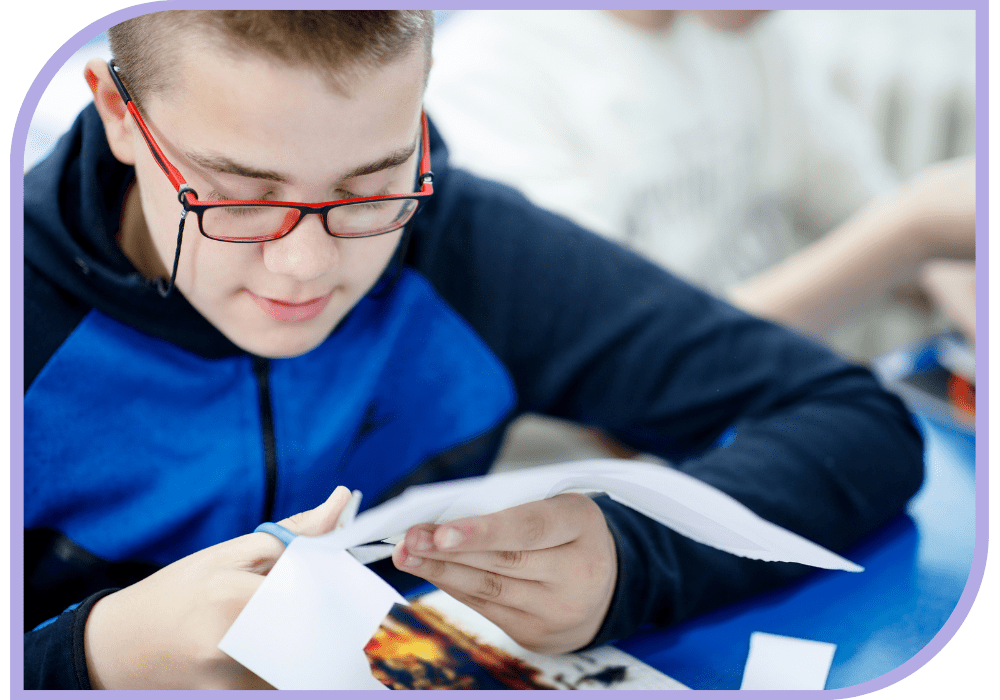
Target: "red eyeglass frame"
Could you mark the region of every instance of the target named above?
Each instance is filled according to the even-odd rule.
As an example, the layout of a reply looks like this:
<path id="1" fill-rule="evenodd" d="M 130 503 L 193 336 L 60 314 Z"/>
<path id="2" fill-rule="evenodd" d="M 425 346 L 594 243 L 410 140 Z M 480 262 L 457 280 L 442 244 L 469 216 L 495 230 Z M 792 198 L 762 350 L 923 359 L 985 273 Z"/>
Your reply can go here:
<path id="1" fill-rule="evenodd" d="M 258 243 L 277 239 L 289 234 L 307 214 L 318 214 L 327 233 L 336 238 L 362 238 L 381 235 L 403 228 L 416 213 L 417 209 L 403 222 L 383 230 L 359 234 L 346 234 L 333 231 L 329 228 L 327 213 L 332 209 L 342 206 L 368 202 L 426 198 L 433 194 L 433 175 L 431 171 L 428 120 L 425 112 L 421 112 L 422 135 L 421 140 L 421 157 L 418 176 L 420 191 L 410 193 L 369 196 L 312 204 L 297 202 L 266 200 L 234 200 L 200 201 L 196 191 L 187 184 L 183 176 L 169 161 L 156 142 L 119 76 L 113 59 L 107 62 L 112 78 L 128 112 L 132 115 L 154 159 L 177 192 L 179 201 L 186 212 L 192 211 L 198 215 L 200 233 L 209 239 L 230 242 Z M 204 212 L 212 208 L 227 206 L 254 206 L 291 208 L 299 210 L 299 217 L 290 225 L 270 235 L 245 238 L 219 237 L 206 233 L 202 224 Z"/>

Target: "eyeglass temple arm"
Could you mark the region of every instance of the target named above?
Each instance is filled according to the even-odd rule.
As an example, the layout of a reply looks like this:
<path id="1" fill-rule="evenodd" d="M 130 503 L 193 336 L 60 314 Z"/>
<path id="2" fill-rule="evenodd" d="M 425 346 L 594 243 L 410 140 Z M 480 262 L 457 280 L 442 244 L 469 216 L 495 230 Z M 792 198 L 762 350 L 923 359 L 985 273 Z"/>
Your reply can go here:
<path id="1" fill-rule="evenodd" d="M 186 181 L 177 169 L 170 163 L 157 145 L 130 95 L 119 77 L 117 68 L 113 59 L 108 61 L 109 72 L 123 102 L 135 121 L 155 160 L 176 190 L 183 195 L 181 191 L 186 185 Z M 422 112 L 423 131 L 422 146 L 422 154 L 420 168 L 421 174 L 421 185 L 427 187 L 429 193 L 433 193 L 433 174 L 430 170 L 429 126 L 426 112 Z M 193 194 L 193 189 L 185 188 Z"/>
<path id="2" fill-rule="evenodd" d="M 420 166 L 420 182 L 422 189 L 426 187 L 428 195 L 433 193 L 433 174 L 430 169 L 431 164 L 430 159 L 429 132 L 428 118 L 425 111 L 422 111 L 421 116 L 423 129 L 422 130 L 422 152 Z"/>
<path id="3" fill-rule="evenodd" d="M 152 155 L 178 193 L 186 182 L 178 170 L 170 163 L 157 145 L 130 95 L 119 77 L 117 68 L 113 59 L 108 61 L 108 65 L 112 79 L 126 107 L 136 122 L 145 141 Z"/>

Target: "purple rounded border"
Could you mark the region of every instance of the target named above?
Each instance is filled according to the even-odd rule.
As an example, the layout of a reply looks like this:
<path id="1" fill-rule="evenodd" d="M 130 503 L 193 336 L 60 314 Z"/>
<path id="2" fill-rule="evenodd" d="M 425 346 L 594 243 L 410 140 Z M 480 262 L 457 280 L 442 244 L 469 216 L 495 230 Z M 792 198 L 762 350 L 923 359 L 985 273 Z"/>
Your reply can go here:
<path id="1" fill-rule="evenodd" d="M 10 528 L 11 560 L 11 694 L 23 694 L 23 650 L 20 634 L 15 632 L 23 616 L 19 604 L 23 594 L 23 545 L 21 538 L 23 515 L 23 394 L 14 388 L 23 385 L 23 267 L 18 261 L 23 259 L 23 162 L 25 142 L 32 115 L 46 86 L 65 61 L 89 40 L 112 25 L 138 15 L 168 9 L 288 9 L 287 4 L 257 0 L 206 3 L 193 0 L 167 0 L 128 7 L 95 20 L 73 36 L 52 55 L 32 83 L 19 110 L 12 138 L 10 178 L 11 186 L 11 291 L 11 374 L 10 432 L 11 486 Z M 988 274 L 988 157 L 977 159 L 977 349 L 978 380 L 976 470 L 976 544 L 968 581 L 957 606 L 939 632 L 922 650 L 894 670 L 868 682 L 842 689 L 796 693 L 841 698 L 854 697 L 885 688 L 912 674 L 936 655 L 952 638 L 967 617 L 981 586 L 987 559 L 989 489 L 988 468 L 988 393 L 989 363 Z M 967 9 L 976 11 L 977 73 L 976 93 L 977 155 L 988 155 L 988 2 L 982 0 L 957 4 L 923 1 L 900 2 L 896 0 L 879 4 L 878 9 Z M 855 2 L 780 2 L 769 5 L 773 9 L 873 9 L 871 3 Z M 548 9 L 599 9 L 607 3 L 561 3 L 545 3 Z M 333 6 L 350 3 L 298 0 L 293 9 L 329 9 Z M 438 5 L 438 9 L 464 9 L 496 5 L 468 0 Z M 753 2 L 714 2 L 719 9 L 751 9 Z M 538 4 L 519 2 L 505 4 L 505 9 L 541 9 Z M 755 697 L 792 697 L 786 692 L 750 691 Z M 701 8 L 705 3 L 688 1 L 671 3 L 676 9 Z M 385 10 L 413 6 L 389 1 L 376 6 Z M 735 691 L 699 691 L 699 698 L 727 694 Z M 662 3 L 640 2 L 633 6 L 662 7 Z M 606 694 L 620 691 L 598 691 Z"/>

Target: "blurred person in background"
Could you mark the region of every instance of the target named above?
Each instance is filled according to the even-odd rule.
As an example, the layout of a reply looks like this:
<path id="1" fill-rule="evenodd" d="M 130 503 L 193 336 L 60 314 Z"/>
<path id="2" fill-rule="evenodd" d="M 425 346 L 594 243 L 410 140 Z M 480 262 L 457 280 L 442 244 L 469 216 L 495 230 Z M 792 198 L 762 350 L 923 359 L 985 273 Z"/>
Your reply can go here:
<path id="1" fill-rule="evenodd" d="M 970 271 L 975 252 L 974 158 L 966 157 L 928 165 L 929 155 L 957 156 L 954 132 L 949 146 L 902 149 L 892 138 L 891 126 L 901 124 L 901 105 L 926 109 L 930 99 L 881 77 L 891 97 L 879 111 L 872 81 L 846 80 L 851 62 L 836 63 L 840 82 L 817 79 L 817 66 L 835 63 L 829 45 L 855 23 L 829 23 L 840 33 L 824 34 L 829 16 L 751 11 L 635 11 L 464 12 L 448 19 L 435 46 L 435 66 L 426 97 L 428 110 L 451 144 L 458 165 L 518 187 L 535 202 L 575 220 L 750 311 L 825 340 L 844 353 L 865 360 L 952 324 L 974 338 L 974 296 L 952 270 Z M 853 97 L 873 103 L 881 130 L 846 98 Z M 803 59 L 812 35 L 826 36 L 827 42 Z M 946 128 L 970 123 L 952 114 Z M 906 134 L 918 133 L 915 117 L 906 122 Z M 966 127 L 958 141 L 970 143 Z M 942 308 L 951 321 L 931 310 Z"/>
<path id="2" fill-rule="evenodd" d="M 440 30 L 425 105 L 449 142 L 455 164 L 521 189 L 530 199 L 640 253 L 668 269 L 750 311 L 824 340 L 840 351 L 863 361 L 954 325 L 974 340 L 974 159 L 969 155 L 974 139 L 974 94 L 962 60 L 926 62 L 910 43 L 927 43 L 941 24 L 939 13 L 804 12 L 623 10 L 619 11 L 477 11 L 449 15 Z M 608 453 L 626 457 L 632 452 L 592 431 L 536 417 L 518 422 L 507 444 L 500 468 Z M 974 27 L 974 17 L 947 12 L 949 34 L 934 44 L 945 54 Z M 894 41 L 872 42 L 872 33 L 893 34 Z M 878 71 L 858 77 L 857 70 L 870 67 Z M 920 145 L 901 146 L 900 135 Z"/>

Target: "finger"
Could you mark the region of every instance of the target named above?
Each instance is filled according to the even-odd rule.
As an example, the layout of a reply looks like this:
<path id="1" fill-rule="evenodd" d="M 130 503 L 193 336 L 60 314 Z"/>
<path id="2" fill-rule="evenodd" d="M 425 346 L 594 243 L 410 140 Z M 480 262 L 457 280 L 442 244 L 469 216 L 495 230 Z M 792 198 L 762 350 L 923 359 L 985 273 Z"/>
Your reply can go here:
<path id="1" fill-rule="evenodd" d="M 544 607 L 544 599 L 547 593 L 545 585 L 538 582 L 513 578 L 451 562 L 418 557 L 411 554 L 401 542 L 393 551 L 392 559 L 398 569 L 425 579 L 440 588 L 456 592 L 462 595 L 533 613 Z"/>
<path id="2" fill-rule="evenodd" d="M 340 514 L 351 498 L 351 492 L 343 485 L 337 487 L 324 503 L 314 509 L 291 516 L 277 523 L 297 534 L 314 536 L 324 534 L 334 529 Z"/>
<path id="3" fill-rule="evenodd" d="M 441 551 L 433 546 L 434 525 L 420 525 L 412 528 L 407 532 L 404 542 L 407 551 L 419 557 L 443 561 L 448 561 L 514 578 L 545 582 L 552 582 L 559 576 L 570 552 L 571 544 L 540 550 L 511 550 L 466 552 L 460 551 Z"/>
<path id="4" fill-rule="evenodd" d="M 212 564 L 229 568 L 241 569 L 253 574 L 266 575 L 286 548 L 278 539 L 268 533 L 251 533 L 216 545 L 196 554 L 210 556 Z"/>
<path id="5" fill-rule="evenodd" d="M 560 575 L 560 569 L 563 561 L 562 550 L 573 545 L 564 545 L 559 547 L 542 550 L 506 550 L 490 552 L 442 552 L 434 550 L 418 555 L 425 559 L 459 564 L 471 568 L 491 572 L 499 575 L 522 580 L 549 583 L 556 581 Z"/>
<path id="6" fill-rule="evenodd" d="M 341 529 L 352 524 L 357 515 L 362 497 L 362 492 L 359 490 L 353 490 L 347 503 L 338 517 L 335 525 L 336 529 Z"/>
<path id="7" fill-rule="evenodd" d="M 490 515 L 459 519 L 437 527 L 433 534 L 434 547 L 443 551 L 506 551 L 546 549 L 574 541 L 580 534 L 595 512 L 600 516 L 600 510 L 592 500 L 580 494 L 561 494 L 552 498 L 516 506 Z"/>
<path id="8" fill-rule="evenodd" d="M 205 557 L 207 562 L 224 565 L 263 575 L 268 573 L 286 548 L 275 536 L 265 533 L 252 533 L 223 542 L 191 555 L 193 557 Z M 333 528 L 341 512 L 351 497 L 350 491 L 342 486 L 338 486 L 326 501 L 316 508 L 282 520 L 279 524 L 297 534 L 310 535 L 324 534 Z"/>

